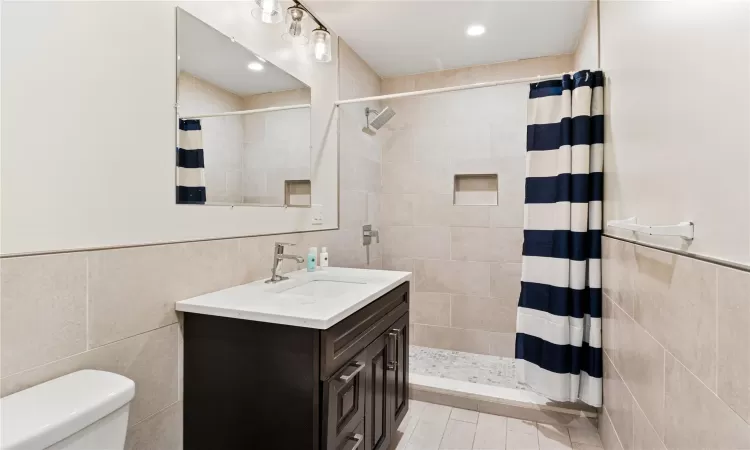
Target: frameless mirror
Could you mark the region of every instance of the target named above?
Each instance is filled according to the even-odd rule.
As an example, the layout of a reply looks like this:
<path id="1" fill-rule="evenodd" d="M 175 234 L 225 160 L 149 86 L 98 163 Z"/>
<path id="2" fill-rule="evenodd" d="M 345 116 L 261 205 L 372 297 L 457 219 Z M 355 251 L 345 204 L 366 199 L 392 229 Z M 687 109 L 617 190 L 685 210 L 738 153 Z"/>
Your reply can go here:
<path id="1" fill-rule="evenodd" d="M 176 189 L 177 203 L 219 205 L 310 206 L 310 110 L 311 92 L 309 86 L 185 11 L 177 8 L 177 128 Z"/>

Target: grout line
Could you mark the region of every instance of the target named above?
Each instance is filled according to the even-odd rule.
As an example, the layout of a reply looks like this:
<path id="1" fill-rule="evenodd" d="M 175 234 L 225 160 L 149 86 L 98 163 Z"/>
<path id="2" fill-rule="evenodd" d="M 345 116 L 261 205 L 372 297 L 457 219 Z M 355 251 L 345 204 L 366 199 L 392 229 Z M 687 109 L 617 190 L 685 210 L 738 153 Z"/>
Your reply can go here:
<path id="1" fill-rule="evenodd" d="M 659 432 L 655 428 L 642 409 L 636 402 L 634 406 L 637 406 L 639 411 L 642 413 L 652 430 L 656 435 L 659 440 L 659 441 L 663 444 L 665 449 L 666 447 L 663 442 L 662 436 L 660 436 Z M 633 426 L 634 430 L 633 437 L 634 435 L 634 441 L 632 442 L 635 442 L 635 425 L 634 427 Z M 635 416 L 635 410 L 634 411 L 634 416 Z M 635 417 L 634 417 L 633 420 L 634 422 Z"/>
<path id="2" fill-rule="evenodd" d="M 21 371 L 12 374 L 4 375 L 1 379 L 6 379 L 10 377 L 36 370 L 46 366 L 70 359 L 84 354 L 90 352 L 110 346 L 128 339 L 149 333 L 169 327 L 178 323 L 177 321 L 169 324 L 153 329 L 142 332 L 105 344 L 98 346 L 86 351 L 80 352 L 52 361 L 25 369 Z"/>
<path id="3" fill-rule="evenodd" d="M 506 418 L 505 423 L 505 429 L 506 427 L 505 434 L 505 447 L 507 450 L 508 442 L 508 437 L 509 433 L 508 424 L 508 418 Z"/>
<path id="4" fill-rule="evenodd" d="M 85 319 L 86 323 L 85 327 L 86 345 L 86 351 L 90 350 L 90 314 L 89 310 L 90 298 L 89 299 L 90 291 L 90 267 L 89 262 L 90 254 L 87 253 L 85 256 L 86 268 L 86 291 L 85 300 L 86 304 Z"/>
<path id="5" fill-rule="evenodd" d="M 662 349 L 663 359 L 663 384 L 662 407 L 662 420 L 665 421 L 666 419 L 666 398 L 667 392 L 666 387 L 667 381 L 666 364 L 667 352 L 665 348 Z M 662 424 L 662 430 L 657 431 L 657 436 L 660 440 L 664 440 L 666 433 L 665 426 L 666 425 Z M 644 412 L 644 415 L 651 426 L 654 428 L 653 425 Z M 638 405 L 639 409 L 640 407 L 639 403 Z M 661 431 L 661 434 L 658 432 Z"/>
<path id="6" fill-rule="evenodd" d="M 604 413 L 607 417 L 607 419 L 611 426 L 613 432 L 614 432 L 619 444 L 620 444 L 620 449 L 624 449 L 625 448 L 620 438 L 616 428 L 606 407 L 603 407 L 602 409 Z M 604 442 L 601 443 L 604 444 Z"/>
<path id="7" fill-rule="evenodd" d="M 725 406 L 727 407 L 729 411 L 738 417 L 743 422 L 747 423 L 747 421 L 736 411 L 720 397 L 718 396 L 716 392 L 712 391 L 702 380 L 690 371 L 690 369 L 670 352 L 670 356 L 678 363 L 691 375 L 698 381 L 707 389 L 708 389 L 711 394 Z"/>
<path id="8" fill-rule="evenodd" d="M 450 420 L 450 413 L 449 411 L 449 416 L 447 421 L 445 422 L 442 433 L 440 439 L 438 443 L 438 448 L 439 450 L 442 446 L 442 443 L 446 433 L 448 424 Z"/>
<path id="9" fill-rule="evenodd" d="M 178 400 L 170 404 L 164 408 L 160 410 L 155 413 L 148 416 L 136 423 L 128 426 L 128 430 L 129 430 L 164 412 L 168 409 L 172 407 L 181 402 L 182 401 Z"/>
<path id="10" fill-rule="evenodd" d="M 732 408 L 712 389 L 699 377 L 694 373 L 678 358 L 669 350 L 645 328 L 641 324 L 634 320 L 634 325 L 639 326 L 641 330 L 645 333 L 661 346 L 665 353 L 664 364 L 664 395 L 666 400 L 666 353 L 670 356 L 681 365 L 682 365 L 685 370 L 697 380 L 707 389 L 720 401 L 745 422 L 748 422 Z M 614 363 L 611 358 L 607 355 L 608 358 L 622 380 L 624 384 L 635 401 L 635 397 Z M 625 314 L 627 314 L 617 303 L 613 302 L 611 303 Z M 666 404 L 664 404 L 664 414 L 666 417 Z"/>
<path id="11" fill-rule="evenodd" d="M 719 376 L 719 313 L 720 309 L 719 302 L 720 289 L 719 284 L 720 270 L 717 266 L 715 269 L 715 282 L 716 280 L 715 292 L 715 356 L 714 364 L 715 370 L 715 383 L 716 393 L 718 396 Z"/>

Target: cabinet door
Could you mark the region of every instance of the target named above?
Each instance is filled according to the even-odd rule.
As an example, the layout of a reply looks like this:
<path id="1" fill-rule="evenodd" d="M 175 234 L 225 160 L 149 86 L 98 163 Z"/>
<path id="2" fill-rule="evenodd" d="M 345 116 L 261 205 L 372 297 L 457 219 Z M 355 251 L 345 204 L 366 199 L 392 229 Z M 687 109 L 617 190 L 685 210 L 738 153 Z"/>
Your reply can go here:
<path id="1" fill-rule="evenodd" d="M 365 441 L 364 450 L 387 450 L 390 444 L 391 429 L 393 421 L 392 414 L 392 396 L 389 391 L 393 384 L 393 372 L 388 367 L 390 353 L 388 333 L 384 333 L 374 340 L 365 350 L 366 358 L 366 384 L 365 417 Z"/>
<path id="2" fill-rule="evenodd" d="M 391 358 L 389 368 L 393 373 L 392 381 L 393 383 L 389 390 L 392 394 L 393 400 L 392 419 L 392 429 L 396 429 L 402 421 L 408 410 L 409 386 L 409 316 L 407 312 L 391 328 L 389 332 L 390 346 L 392 347 Z"/>
<path id="3" fill-rule="evenodd" d="M 353 447 L 351 443 L 354 435 L 359 435 L 359 441 L 363 440 L 363 432 L 356 430 L 363 421 L 365 406 L 365 392 L 367 360 L 365 350 L 353 359 L 337 373 L 323 384 L 323 399 L 324 403 L 323 416 L 323 448 L 327 450 L 335 450 Z"/>

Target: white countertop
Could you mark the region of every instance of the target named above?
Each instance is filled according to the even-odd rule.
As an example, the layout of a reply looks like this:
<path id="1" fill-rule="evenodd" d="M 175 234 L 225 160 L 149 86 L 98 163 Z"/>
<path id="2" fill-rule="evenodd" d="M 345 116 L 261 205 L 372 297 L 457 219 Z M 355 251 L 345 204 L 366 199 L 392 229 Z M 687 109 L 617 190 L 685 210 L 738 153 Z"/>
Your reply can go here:
<path id="1" fill-rule="evenodd" d="M 268 285 L 262 280 L 176 302 L 176 310 L 193 313 L 320 329 L 327 329 L 411 278 L 411 272 L 325 267 L 310 273 L 304 270 L 284 274 L 290 279 Z"/>

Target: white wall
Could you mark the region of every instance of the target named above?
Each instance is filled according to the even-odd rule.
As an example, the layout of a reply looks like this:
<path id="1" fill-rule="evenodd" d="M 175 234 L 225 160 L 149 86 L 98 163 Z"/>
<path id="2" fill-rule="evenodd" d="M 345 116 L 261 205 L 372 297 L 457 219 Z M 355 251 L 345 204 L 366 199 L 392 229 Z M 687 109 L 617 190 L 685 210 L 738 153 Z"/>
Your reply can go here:
<path id="1" fill-rule="evenodd" d="M 2 234 L 0 238 L 1 254 L 12 254 L 113 246 L 333 228 L 337 227 L 337 120 L 332 104 L 337 97 L 337 39 L 332 39 L 334 60 L 329 64 L 314 63 L 303 48 L 290 46 L 280 38 L 281 26 L 267 26 L 250 18 L 250 2 L 190 2 L 183 5 L 187 11 L 223 32 L 312 87 L 312 202 L 323 205 L 323 226 L 311 226 L 313 208 L 215 207 L 175 204 L 174 177 L 176 59 L 175 55 L 175 2 L 20 2 L 3 4 L 2 25 L 2 144 L 1 167 Z"/>
<path id="2" fill-rule="evenodd" d="M 601 1 L 601 62 L 607 76 L 605 95 L 606 132 L 605 159 L 605 220 L 635 217 L 643 224 L 668 224 L 691 220 L 695 223 L 695 238 L 692 244 L 684 245 L 679 238 L 657 238 L 639 235 L 643 241 L 727 260 L 750 263 L 750 61 L 750 2 L 695 1 L 647 2 Z M 631 237 L 632 233 L 606 230 L 614 234 Z"/>
<path id="3" fill-rule="evenodd" d="M 599 68 L 599 46 L 598 15 L 598 1 L 593 1 L 589 9 L 585 25 L 579 38 L 578 45 L 573 55 L 573 64 L 575 72 L 583 69 L 592 70 Z"/>

